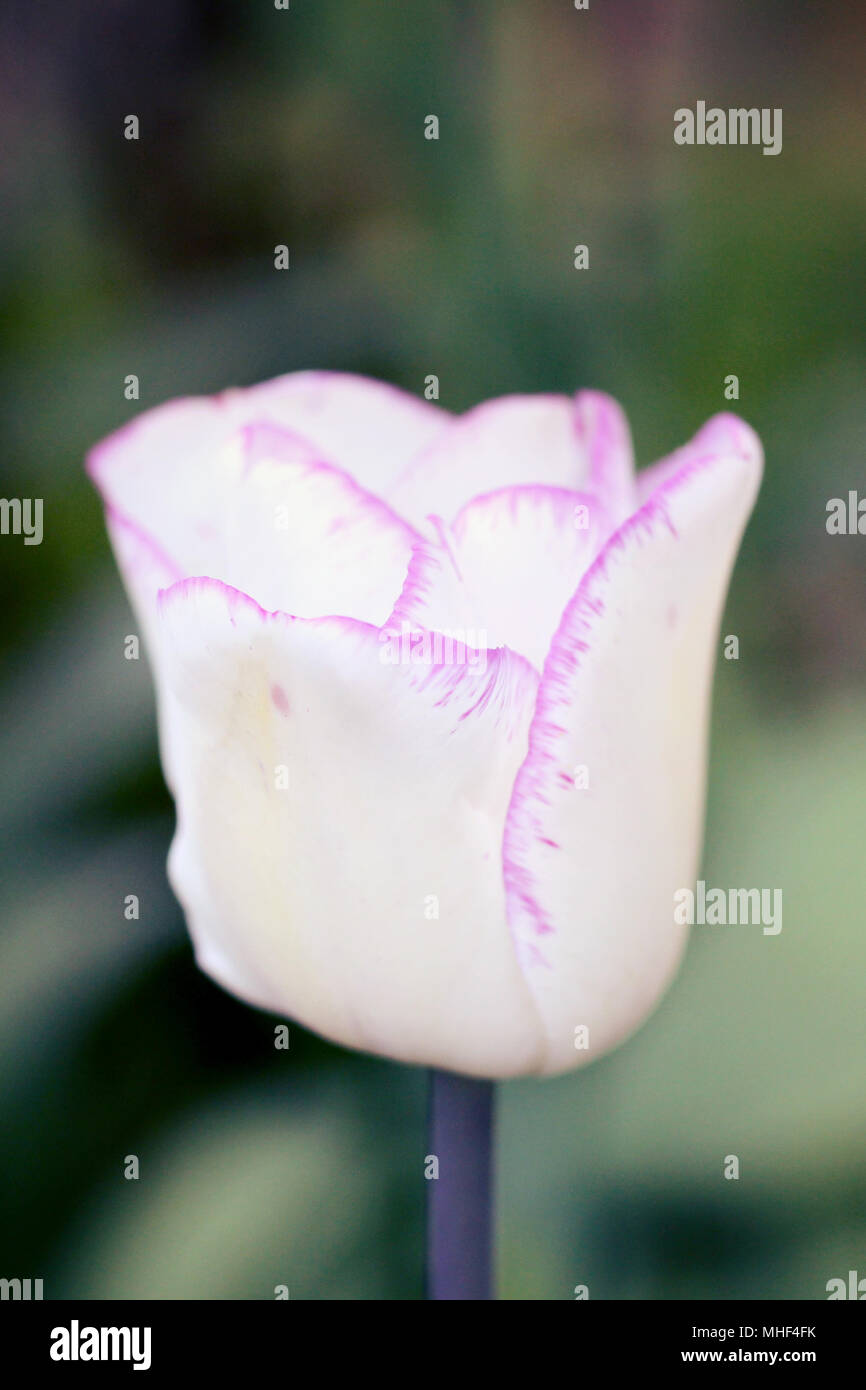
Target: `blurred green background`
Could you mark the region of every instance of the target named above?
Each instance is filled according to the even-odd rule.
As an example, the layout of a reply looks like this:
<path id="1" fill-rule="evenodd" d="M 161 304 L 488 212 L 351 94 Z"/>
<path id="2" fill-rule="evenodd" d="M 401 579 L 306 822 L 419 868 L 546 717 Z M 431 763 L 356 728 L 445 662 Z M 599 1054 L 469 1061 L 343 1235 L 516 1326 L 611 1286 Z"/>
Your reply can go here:
<path id="1" fill-rule="evenodd" d="M 736 573 L 723 629 L 740 635 L 740 661 L 718 664 L 704 877 L 713 884 L 782 887 L 785 925 L 777 938 L 748 929 L 695 934 L 679 979 L 649 1024 L 614 1055 L 565 1079 L 500 1088 L 500 1275 L 504 1298 L 569 1299 L 580 1282 L 597 1298 L 824 1298 L 827 1279 L 866 1268 L 866 1046 L 863 832 L 866 790 L 866 538 L 826 535 L 825 502 L 863 484 L 866 431 L 864 12 L 789 0 L 658 2 L 427 3 L 423 0 L 292 0 L 289 12 L 236 0 L 79 0 L 52 13 L 13 4 L 0 21 L 2 496 L 45 498 L 44 544 L 0 537 L 2 596 L 0 1054 L 0 1276 L 43 1277 L 46 1298 L 270 1298 L 281 1283 L 298 1299 L 411 1299 L 421 1296 L 425 1079 L 420 1072 L 343 1052 L 293 1027 L 289 1052 L 274 1051 L 273 1020 L 234 1001 L 198 973 L 163 869 L 174 817 L 159 771 L 147 666 L 119 659 L 131 621 L 81 460 L 87 446 L 139 410 L 178 393 L 207 392 L 314 365 L 372 373 L 420 394 L 429 372 L 440 376 L 442 405 L 459 411 L 492 394 L 602 387 L 629 410 L 641 464 L 683 441 L 715 410 L 738 409 L 765 440 L 767 477 Z M 711 104 L 784 108 L 784 149 L 675 147 L 672 112 L 702 98 Z M 292 271 L 274 274 L 275 244 L 290 245 Z M 123 399 L 127 373 L 141 376 L 141 402 Z M 123 897 L 140 895 L 141 921 L 124 920 Z M 589 244 L 590 270 L 573 270 L 574 244 Z M 725 1154 L 740 1156 L 740 1181 L 722 1179 Z M 126 114 L 140 116 L 140 141 L 122 139 Z M 440 116 L 440 141 L 423 139 L 424 116 Z M 140 1181 L 123 1180 L 124 1156 L 140 1157 Z M 723 379 L 739 376 L 740 402 L 724 402 Z"/>

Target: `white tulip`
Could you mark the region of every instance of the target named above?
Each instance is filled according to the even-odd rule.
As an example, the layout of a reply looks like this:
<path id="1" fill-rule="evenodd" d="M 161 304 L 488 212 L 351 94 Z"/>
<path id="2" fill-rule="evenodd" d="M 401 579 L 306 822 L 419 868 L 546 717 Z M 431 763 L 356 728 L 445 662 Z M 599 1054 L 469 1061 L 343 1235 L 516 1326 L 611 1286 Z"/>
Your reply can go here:
<path id="1" fill-rule="evenodd" d="M 599 394 L 502 398 L 457 417 L 371 380 L 307 371 L 209 400 L 181 400 L 147 413 L 94 449 L 88 466 L 106 504 L 111 539 L 148 646 L 156 680 L 163 766 L 179 812 L 169 876 L 185 911 L 200 966 L 234 994 L 354 1048 L 486 1078 L 563 1072 L 601 1055 L 633 1031 L 659 1000 L 681 957 L 686 928 L 674 922 L 674 892 L 695 881 L 701 846 L 710 698 L 720 619 L 734 558 L 761 479 L 761 446 L 750 428 L 732 415 L 715 416 L 681 451 L 635 477 L 627 423 L 615 402 Z"/>

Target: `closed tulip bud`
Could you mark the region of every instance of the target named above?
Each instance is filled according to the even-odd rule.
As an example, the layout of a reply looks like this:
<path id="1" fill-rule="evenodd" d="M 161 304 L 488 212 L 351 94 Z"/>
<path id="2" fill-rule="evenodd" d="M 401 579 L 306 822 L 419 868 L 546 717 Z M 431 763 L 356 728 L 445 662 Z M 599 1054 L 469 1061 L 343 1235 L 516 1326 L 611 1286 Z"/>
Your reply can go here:
<path id="1" fill-rule="evenodd" d="M 697 875 L 704 803 L 709 705 L 721 614 L 734 558 L 760 482 L 762 449 L 750 428 L 732 415 L 717 415 L 679 452 L 635 476 L 628 427 L 619 406 L 602 394 L 500 398 L 454 418 L 437 406 L 360 377 L 306 371 L 218 398 L 179 400 L 147 413 L 93 449 L 88 468 L 105 502 L 110 537 L 149 651 L 157 693 L 162 761 L 179 817 L 168 869 L 203 969 L 239 998 L 300 1022 L 342 1045 L 485 1078 L 565 1072 L 599 1056 L 630 1034 L 656 1005 L 676 969 L 687 928 L 673 921 L 674 892 Z"/>

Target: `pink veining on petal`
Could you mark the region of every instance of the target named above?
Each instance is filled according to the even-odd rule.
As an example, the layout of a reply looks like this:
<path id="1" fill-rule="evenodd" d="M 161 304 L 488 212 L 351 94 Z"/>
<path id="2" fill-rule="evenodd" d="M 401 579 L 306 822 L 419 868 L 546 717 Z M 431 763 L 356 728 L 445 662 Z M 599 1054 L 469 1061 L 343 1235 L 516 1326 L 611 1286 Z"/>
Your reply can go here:
<path id="1" fill-rule="evenodd" d="M 698 452 L 713 455 L 728 454 L 745 460 L 762 458 L 762 450 L 760 441 L 752 428 L 741 418 L 728 412 L 721 412 L 710 419 L 701 427 L 690 441 L 669 455 L 655 462 L 637 474 L 636 483 L 638 501 L 641 505 L 665 482 L 676 474 L 683 465 Z"/>
<path id="2" fill-rule="evenodd" d="M 125 515 L 112 503 L 105 501 L 104 506 L 107 520 L 115 526 L 129 533 L 141 547 L 150 553 L 156 563 L 178 580 L 184 576 L 181 568 L 156 541 L 152 535 L 132 519 Z"/>
<path id="3" fill-rule="evenodd" d="M 589 515 L 590 526 L 582 528 L 594 536 L 606 536 L 613 527 L 606 506 L 598 494 L 582 490 L 574 490 L 554 485 L 529 483 L 511 485 L 478 494 L 460 508 L 451 524 L 451 529 L 458 541 L 462 540 L 473 512 L 488 508 L 492 510 L 506 502 L 510 518 L 516 519 L 521 506 L 527 504 L 548 508 L 562 526 L 574 526 L 574 513 L 579 505 L 585 507 Z"/>
<path id="4" fill-rule="evenodd" d="M 241 440 L 243 462 L 242 467 L 243 476 L 247 477 L 264 462 L 271 461 L 312 471 L 319 465 L 348 476 L 329 459 L 325 459 L 313 443 L 296 430 L 267 421 L 251 421 L 240 426 L 235 437 Z"/>
<path id="5" fill-rule="evenodd" d="M 432 511 L 449 518 L 464 502 L 498 484 L 538 482 L 577 487 L 584 481 L 582 467 L 584 460 L 573 431 L 573 399 L 563 394 L 509 395 L 484 402 L 457 417 L 397 475 L 388 494 L 396 508 L 418 521 Z"/>
<path id="6" fill-rule="evenodd" d="M 575 396 L 574 430 L 588 459 L 588 488 L 603 499 L 611 515 L 614 526 L 620 525 L 635 508 L 633 451 L 629 426 L 624 412 L 617 402 L 605 393 L 593 390 L 583 390 Z"/>
<path id="7" fill-rule="evenodd" d="M 506 738 L 513 739 L 519 726 L 521 710 L 527 699 L 534 700 L 538 685 L 538 676 L 531 664 L 506 646 L 482 652 L 466 648 L 466 660 L 458 662 L 432 660 L 383 668 L 400 674 L 412 690 L 433 696 L 436 708 L 454 705 L 458 722 L 491 709 Z M 302 628 L 332 629 L 363 640 L 370 646 L 370 658 L 380 665 L 380 635 L 384 630 L 358 619 L 335 616 L 303 618 L 275 610 L 266 610 L 249 595 L 217 579 L 199 576 L 181 579 L 157 593 L 160 614 L 166 614 L 173 604 L 198 592 L 218 594 L 224 600 L 231 625 L 237 626 L 237 614 L 244 610 L 254 615 L 264 625 L 292 625 Z M 466 707 L 456 713 L 461 704 Z"/>
<path id="8" fill-rule="evenodd" d="M 544 667 L 529 737 L 529 750 L 515 780 L 503 835 L 503 867 L 509 928 L 521 959 L 525 959 L 523 925 L 534 934 L 547 934 L 556 928 L 543 904 L 539 885 L 524 861 L 530 842 L 550 843 L 542 834 L 542 820 L 535 808 L 550 805 L 555 778 L 567 784 L 573 780 L 559 765 L 558 740 L 567 732 L 557 720 L 558 709 L 570 707 L 572 676 L 590 651 L 592 630 L 605 613 L 605 600 L 595 589 L 607 579 L 610 560 L 633 543 L 640 544 L 661 525 L 677 536 L 667 505 L 696 475 L 724 461 L 725 454 L 691 452 L 677 472 L 664 481 L 649 499 L 611 536 L 587 573 L 564 613 Z"/>
<path id="9" fill-rule="evenodd" d="M 403 622 L 413 622 L 415 613 L 429 594 L 440 565 L 429 542 L 421 538 L 414 542 L 403 586 L 392 611 L 384 625 L 385 628 L 396 628 Z"/>
<path id="10" fill-rule="evenodd" d="M 538 967 L 546 969 L 552 969 L 550 962 L 534 942 L 528 941 L 521 941 L 516 949 L 517 961 L 523 969 Z"/>
<path id="11" fill-rule="evenodd" d="M 505 737 L 510 740 L 515 736 L 519 723 L 519 714 L 526 698 L 534 699 L 539 679 L 534 668 L 519 654 L 506 647 L 498 647 L 482 653 L 474 649 L 466 648 L 466 660 L 453 664 L 445 662 L 418 665 L 414 669 L 413 684 L 422 692 L 434 686 L 440 695 L 435 702 L 437 707 L 446 707 L 458 698 L 465 700 L 470 697 L 466 688 L 475 677 L 482 683 L 471 690 L 474 697 L 458 716 L 459 722 L 484 713 L 493 703 L 497 722 L 502 724 Z M 482 655 L 486 664 L 482 668 L 478 662 Z"/>
<path id="12" fill-rule="evenodd" d="M 434 528 L 438 536 L 440 546 L 447 556 L 458 579 L 462 579 L 459 563 L 445 522 L 442 517 L 435 514 L 431 514 L 426 518 Z"/>
<path id="13" fill-rule="evenodd" d="M 421 540 L 420 533 L 394 511 L 379 497 L 365 490 L 348 472 L 320 456 L 319 452 L 301 435 L 273 423 L 258 421 L 243 426 L 239 432 L 243 443 L 244 471 L 245 476 L 265 462 L 271 461 L 299 469 L 303 476 L 317 475 L 327 477 L 339 483 L 344 492 L 360 509 L 373 515 L 382 523 L 401 532 L 408 544 L 413 545 Z M 331 530 L 337 530 L 342 522 L 342 518 L 335 518 Z"/>

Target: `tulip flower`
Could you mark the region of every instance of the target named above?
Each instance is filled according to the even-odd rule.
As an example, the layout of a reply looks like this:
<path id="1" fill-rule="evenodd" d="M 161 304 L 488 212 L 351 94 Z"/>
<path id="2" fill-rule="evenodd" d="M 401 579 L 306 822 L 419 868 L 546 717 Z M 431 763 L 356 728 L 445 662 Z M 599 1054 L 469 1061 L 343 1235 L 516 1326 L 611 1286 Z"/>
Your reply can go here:
<path id="1" fill-rule="evenodd" d="M 673 922 L 673 891 L 695 880 L 703 811 L 708 707 L 720 616 L 734 556 L 758 487 L 762 452 L 753 431 L 732 415 L 715 416 L 683 450 L 635 477 L 627 424 L 615 402 L 597 393 L 496 399 L 458 417 L 383 385 L 339 374 L 302 372 L 247 390 L 175 402 L 146 413 L 93 449 L 88 466 L 106 504 L 109 532 L 154 665 L 165 773 L 179 810 L 169 876 L 188 919 L 200 966 L 233 993 L 352 1047 L 486 1078 L 563 1072 L 605 1052 L 633 1030 L 658 1001 L 680 957 L 685 929 Z"/>
<path id="2" fill-rule="evenodd" d="M 457 416 L 381 384 L 338 373 L 302 372 L 248 389 L 170 403 L 143 415 L 92 450 L 88 467 L 105 503 L 111 540 L 148 648 L 156 684 L 162 763 L 179 815 L 168 867 L 203 970 L 236 995 L 351 1047 L 480 1079 L 562 1073 L 602 1054 L 635 1030 L 659 1000 L 677 967 L 687 929 L 674 921 L 674 892 L 695 880 L 701 841 L 712 677 L 729 574 L 760 482 L 761 446 L 749 427 L 731 414 L 714 416 L 687 445 L 636 476 L 627 422 L 617 404 L 601 393 L 502 397 Z"/>

